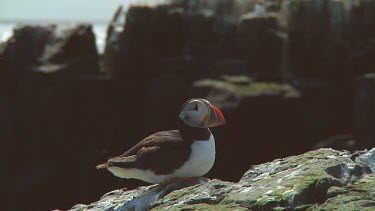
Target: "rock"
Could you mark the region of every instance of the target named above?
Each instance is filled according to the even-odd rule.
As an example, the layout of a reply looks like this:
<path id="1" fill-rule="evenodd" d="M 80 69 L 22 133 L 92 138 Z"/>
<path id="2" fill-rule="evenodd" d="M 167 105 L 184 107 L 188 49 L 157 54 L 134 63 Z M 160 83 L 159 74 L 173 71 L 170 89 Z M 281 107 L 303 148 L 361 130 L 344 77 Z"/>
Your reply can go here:
<path id="1" fill-rule="evenodd" d="M 15 29 L 14 35 L 6 44 L 1 56 L 6 62 L 6 66 L 1 67 L 0 79 L 7 83 L 1 83 L 0 104 L 0 113 L 3 117 L 0 123 L 6 125 L 1 132 L 1 143 L 0 164 L 2 168 L 0 186 L 2 190 L 8 192 L 4 209 L 21 210 L 27 207 L 31 210 L 40 209 L 49 209 L 57 203 L 53 200 L 42 200 L 41 196 L 53 189 L 59 189 L 59 193 L 65 201 L 95 195 L 87 184 L 95 180 L 96 175 L 84 181 L 78 181 L 77 175 L 85 177 L 94 171 L 95 161 L 99 154 L 98 140 L 103 138 L 113 123 L 109 119 L 114 118 L 106 107 L 110 107 L 113 100 L 109 94 L 112 87 L 109 82 L 100 78 L 100 74 L 94 35 L 90 25 L 61 26 L 49 25 L 47 26 L 21 26 Z M 85 190 L 90 193 L 82 196 L 79 192 L 65 196 L 73 186 L 77 190 Z M 16 203 L 18 196 L 22 196 L 23 203 Z M 68 184 L 63 182 L 69 180 Z M 56 202 L 62 204 L 67 202 Z"/>
<path id="2" fill-rule="evenodd" d="M 356 82 L 356 87 L 354 99 L 353 116 L 353 125 L 355 137 L 357 141 L 358 141 L 362 148 L 368 147 L 372 147 L 374 145 L 375 133 L 375 124 L 373 116 L 375 109 L 375 74 L 368 74 L 359 78 Z"/>
<path id="3" fill-rule="evenodd" d="M 375 174 L 375 148 L 373 148 L 373 149 L 364 154 L 361 155 L 356 158 L 356 162 L 358 163 L 362 163 L 368 166 L 373 174 L 374 172 Z"/>
<path id="4" fill-rule="evenodd" d="M 351 59 L 351 63 L 352 67 L 355 71 L 356 75 L 361 75 L 367 73 L 372 73 L 375 68 L 375 63 L 372 58 L 375 58 L 375 38 L 373 38 L 367 43 L 366 43 L 364 47 L 360 49 L 353 53 L 354 54 Z"/>
<path id="5" fill-rule="evenodd" d="M 175 190 L 191 186 L 198 184 L 203 184 L 206 182 L 205 179 L 200 179 L 196 181 L 178 181 L 164 187 L 158 185 L 154 185 L 146 187 L 140 187 L 134 190 L 129 191 L 125 189 L 121 190 L 116 190 L 108 193 L 103 196 L 100 201 L 92 204 L 88 207 L 82 204 L 76 205 L 71 210 L 80 210 L 95 209 L 100 208 L 103 210 L 147 210 L 152 204 L 165 196 Z M 127 193 L 125 197 L 123 197 L 123 193 Z M 107 204 L 109 200 L 111 203 Z"/>
<path id="6" fill-rule="evenodd" d="M 374 62 L 368 58 L 373 53 L 371 41 L 375 35 L 375 30 L 374 23 L 367 18 L 374 18 L 375 11 L 374 2 L 370 1 L 361 1 L 331 0 L 327 1 L 323 0 L 310 0 L 306 1 L 288 0 L 284 5 L 287 16 L 289 37 L 289 51 L 291 66 L 295 75 L 306 77 L 318 77 L 318 78 L 338 81 L 350 78 L 354 75 L 364 74 L 372 71 L 367 67 L 374 67 Z"/>
<path id="7" fill-rule="evenodd" d="M 45 47 L 40 59 L 40 64 L 33 68 L 35 72 L 40 72 L 46 74 L 64 71 L 69 71 L 74 75 L 87 76 L 85 77 L 95 76 L 95 74 L 99 74 L 98 55 L 95 43 L 95 37 L 92 31 L 91 25 L 77 25 L 79 26 L 67 27 L 55 27 L 51 39 Z"/>
<path id="8" fill-rule="evenodd" d="M 103 56 L 103 72 L 104 72 L 112 76 L 117 73 L 115 73 L 111 72 L 117 70 L 118 67 L 116 66 L 118 62 L 118 58 L 120 53 L 119 44 L 121 34 L 123 31 L 124 23 L 122 22 L 126 19 L 123 17 L 124 13 L 122 6 L 119 6 L 114 15 L 111 21 L 108 26 L 107 31 L 107 35 L 105 43 L 105 50 Z"/>
<path id="9" fill-rule="evenodd" d="M 204 79 L 195 81 L 192 86 L 191 95 L 198 96 L 205 95 L 209 99 L 216 104 L 220 105 L 220 107 L 224 107 L 223 104 L 226 99 L 224 97 L 220 97 L 220 93 L 227 93 L 223 95 L 229 95 L 234 96 L 231 98 L 239 98 L 243 99 L 249 97 L 254 97 L 262 95 L 277 96 L 281 95 L 282 97 L 289 98 L 296 98 L 300 97 L 300 93 L 290 85 L 272 82 L 265 82 L 255 81 L 251 78 L 246 75 L 222 75 L 220 80 L 214 79 Z"/>
<path id="10" fill-rule="evenodd" d="M 359 148 L 357 141 L 354 138 L 352 134 L 341 134 L 339 135 L 333 136 L 321 141 L 320 141 L 313 146 L 313 149 L 328 148 L 332 148 L 338 150 L 345 150 L 354 151 Z"/>
<path id="11" fill-rule="evenodd" d="M 72 75 L 79 77 L 99 74 L 98 57 L 95 42 L 95 38 L 90 25 L 64 26 L 52 26 L 22 26 L 16 29 L 13 37 L 9 40 L 3 53 L 4 58 L 8 61 L 8 68 L 13 72 L 9 74 L 21 74 L 17 77 L 23 77 L 25 73 L 30 75 L 33 72 L 45 74 L 62 72 L 68 75 Z"/>
<path id="12" fill-rule="evenodd" d="M 345 9 L 343 1 L 334 1 L 314 0 L 302 1 L 292 0 L 287 3 L 289 12 L 288 19 L 289 42 L 290 44 L 289 49 L 292 69 L 297 76 L 326 78 L 344 77 L 348 70 L 345 67 L 345 63 L 349 57 L 347 49 L 347 43 L 343 38 L 343 33 L 342 29 L 346 23 L 346 18 L 349 14 Z"/>
<path id="13" fill-rule="evenodd" d="M 97 202 L 87 205 L 82 204 L 74 206 L 71 210 L 126 210 L 130 209 L 137 210 L 212 210 L 216 209 L 223 210 L 307 210 L 319 210 L 323 209 L 332 210 L 342 210 L 345 202 L 345 209 L 371 210 L 375 208 L 375 201 L 374 188 L 375 176 L 365 169 L 374 164 L 374 159 L 367 164 L 355 162 L 349 158 L 353 155 L 346 151 L 338 151 L 330 149 L 321 149 L 302 154 L 272 161 L 264 164 L 252 166 L 237 183 L 227 182 L 215 179 L 181 186 L 181 182 L 176 182 L 164 188 L 157 186 L 142 187 L 135 190 L 116 190 L 105 195 Z M 369 152 L 365 152 L 361 157 L 373 156 L 375 148 Z"/>
<path id="14" fill-rule="evenodd" d="M 256 163 L 260 163 L 267 160 L 266 156 L 274 158 L 288 155 L 279 153 L 292 150 L 287 146 L 292 146 L 295 151 L 290 153 L 299 153 L 298 150 L 308 150 L 313 141 L 306 127 L 304 116 L 300 113 L 301 107 L 302 97 L 298 91 L 289 84 L 285 83 L 268 82 L 258 81 L 245 75 L 224 75 L 216 79 L 204 79 L 195 81 L 192 86 L 190 93 L 190 97 L 201 97 L 207 99 L 222 110 L 228 124 L 223 128 L 213 129 L 217 145 L 217 152 L 218 156 L 216 160 L 217 164 L 211 172 L 212 175 L 220 175 L 230 181 L 234 181 L 238 180 L 242 172 L 247 170 L 247 163 L 251 162 Z M 257 149 L 255 152 L 247 153 L 249 149 Z M 267 155 L 263 153 L 258 153 L 258 152 L 267 151 Z M 230 172 L 226 171 L 227 168 L 232 168 Z M 293 128 L 293 133 L 289 132 L 291 128 Z M 300 142 L 301 139 L 305 140 L 304 143 Z M 244 158 L 242 154 L 247 154 Z M 227 144 L 232 142 L 236 144 Z M 231 165 L 236 162 L 235 166 Z"/>
<path id="15" fill-rule="evenodd" d="M 209 13 L 229 19 L 238 19 L 241 15 L 254 9 L 255 1 L 230 0 L 226 0 L 204 1 L 192 1 L 176 0 L 178 1 L 173 1 L 175 5 L 182 7 L 187 14 L 190 15 L 200 14 L 205 13 Z"/>
<path id="16" fill-rule="evenodd" d="M 282 55 L 283 43 L 283 38 L 280 36 L 278 20 L 277 14 L 269 13 L 259 14 L 254 12 L 242 15 L 237 31 L 237 44 L 239 47 L 239 56 L 248 61 L 248 67 L 250 72 L 254 72 L 260 74 L 275 74 L 277 75 L 280 68 Z"/>
<path id="17" fill-rule="evenodd" d="M 131 7 L 127 13 L 124 29 L 119 36 L 118 45 L 117 47 L 119 52 L 117 57 L 113 58 L 116 69 L 112 70 L 114 78 L 124 80 L 134 79 L 139 80 L 149 79 L 155 76 L 160 75 L 162 70 L 155 65 L 159 59 L 182 55 L 181 54 L 187 40 L 188 25 L 179 12 L 168 10 L 168 7 L 160 6 L 152 8 L 139 6 L 137 7 Z"/>
<path id="18" fill-rule="evenodd" d="M 275 97 L 275 98 L 279 97 L 287 99 L 291 97 L 291 99 L 300 97 L 299 92 L 289 85 L 285 84 L 270 82 L 263 82 L 253 81 L 253 79 L 245 75 L 222 75 L 219 80 L 215 79 L 204 79 L 195 81 L 192 86 L 190 96 L 193 97 L 201 97 L 205 98 L 222 109 L 227 113 L 237 109 L 236 108 L 243 102 L 252 98 L 263 97 L 261 96 Z"/>
<path id="19" fill-rule="evenodd" d="M 348 30 L 348 37 L 352 46 L 351 51 L 351 55 L 349 64 L 354 73 L 359 76 L 364 74 L 373 72 L 375 65 L 375 63 L 373 59 L 375 54 L 375 43 L 374 39 L 375 35 L 375 25 L 373 20 L 375 17 L 375 2 L 371 1 L 366 1 L 362 0 L 352 4 L 349 10 Z"/>
<path id="20" fill-rule="evenodd" d="M 361 1 L 353 2 L 349 3 L 350 7 L 349 8 L 349 21 L 348 19 L 349 27 L 349 32 L 350 38 L 354 45 L 358 46 L 365 45 L 369 40 L 374 39 L 375 31 L 375 26 L 374 22 L 375 14 L 375 4 L 373 1 L 359 0 Z"/>
<path id="21" fill-rule="evenodd" d="M 334 82 L 314 77 L 299 77 L 291 79 L 291 83 L 296 89 L 300 91 L 303 97 L 302 102 L 302 116 L 303 114 L 310 134 L 315 143 L 319 141 L 324 141 L 332 137 L 334 137 L 340 134 L 352 134 L 352 116 L 347 114 L 351 114 L 353 109 L 353 86 L 350 81 L 340 82 L 338 81 Z M 357 142 L 353 147 L 356 149 L 363 149 Z M 327 147 L 332 147 L 336 149 L 340 149 L 338 145 L 334 147 L 328 145 Z"/>
<path id="22" fill-rule="evenodd" d="M 107 39 L 108 55 L 105 55 L 109 70 L 112 74 L 113 78 L 123 80 L 140 80 L 151 79 L 167 72 L 173 72 L 173 74 L 181 74 L 178 69 L 173 69 L 174 66 L 163 66 L 168 61 L 176 61 L 181 60 L 189 63 L 192 67 L 186 76 L 194 75 L 196 79 L 204 77 L 212 63 L 216 60 L 238 58 L 239 52 L 236 45 L 236 25 L 233 19 L 224 18 L 224 15 L 215 15 L 216 13 L 205 10 L 193 12 L 189 12 L 189 10 L 194 10 L 192 5 L 186 7 L 191 9 L 184 10 L 173 5 L 161 5 L 153 7 L 145 7 L 137 6 L 131 7 L 127 13 L 126 21 L 124 25 L 120 26 L 120 22 L 115 20 L 117 27 L 111 27 L 109 39 Z M 210 11 L 212 11 L 213 5 L 207 5 Z M 115 15 L 114 19 L 122 17 Z M 250 57 L 245 55 L 244 57 L 247 59 Z M 242 34 L 243 38 L 248 35 Z"/>
<path id="23" fill-rule="evenodd" d="M 247 61 L 243 59 L 220 59 L 222 60 L 213 61 L 210 65 L 209 69 L 210 71 L 209 75 L 212 76 L 231 75 L 235 75 L 233 76 L 240 75 L 246 75 L 248 74 L 247 67 Z"/>
<path id="24" fill-rule="evenodd" d="M 356 183 L 352 184 L 340 189 L 340 191 L 336 191 L 336 193 L 328 198 L 326 202 L 320 205 L 316 205 L 312 206 L 309 210 L 313 211 L 318 210 L 366 210 L 371 211 L 369 210 L 374 210 L 375 206 L 375 194 L 374 196 L 375 190 L 375 175 L 366 175 Z M 327 191 L 331 192 L 334 187 L 332 187 Z"/>
<path id="25" fill-rule="evenodd" d="M 155 132 L 164 130 L 167 128 L 171 129 L 176 128 L 176 116 L 179 112 L 182 105 L 188 97 L 189 83 L 181 77 L 173 75 L 166 74 L 159 77 L 155 78 L 151 85 L 150 90 L 147 94 L 145 98 L 144 104 L 145 110 L 144 108 L 145 119 L 147 119 L 147 125 L 144 126 L 146 131 L 153 131 Z M 155 113 L 155 108 L 159 111 Z"/>
<path id="26" fill-rule="evenodd" d="M 53 31 L 53 26 L 44 27 L 40 26 L 20 26 L 22 27 L 15 28 L 13 37 L 6 43 L 5 48 L 2 53 L 2 57 L 7 61 L 8 65 L 8 69 L 12 70 L 12 74 L 16 74 L 21 76 L 26 73 L 31 72 L 32 67 L 38 64 L 40 58 L 44 51 L 45 47 L 51 38 Z"/>
<path id="27" fill-rule="evenodd" d="M 188 42 L 186 48 L 186 53 L 196 59 L 207 62 L 211 61 L 216 53 L 215 51 L 218 49 L 219 40 L 220 38 L 217 29 L 215 29 L 219 24 L 216 19 L 212 14 L 198 14 L 186 18 L 188 25 Z"/>

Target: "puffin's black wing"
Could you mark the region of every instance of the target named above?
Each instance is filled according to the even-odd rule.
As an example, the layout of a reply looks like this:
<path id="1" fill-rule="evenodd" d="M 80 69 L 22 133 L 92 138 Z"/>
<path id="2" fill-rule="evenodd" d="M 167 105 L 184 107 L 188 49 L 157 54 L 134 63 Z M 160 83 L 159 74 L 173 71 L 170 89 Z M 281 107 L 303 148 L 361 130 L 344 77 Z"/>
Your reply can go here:
<path id="1" fill-rule="evenodd" d="M 109 159 L 105 166 L 109 167 L 113 166 L 123 168 L 135 168 L 139 169 L 150 170 L 159 175 L 168 174 L 184 164 L 188 159 L 191 152 L 190 143 L 184 142 L 178 130 L 173 130 L 169 131 L 164 131 L 153 134 L 144 139 L 132 148 L 120 156 Z"/>

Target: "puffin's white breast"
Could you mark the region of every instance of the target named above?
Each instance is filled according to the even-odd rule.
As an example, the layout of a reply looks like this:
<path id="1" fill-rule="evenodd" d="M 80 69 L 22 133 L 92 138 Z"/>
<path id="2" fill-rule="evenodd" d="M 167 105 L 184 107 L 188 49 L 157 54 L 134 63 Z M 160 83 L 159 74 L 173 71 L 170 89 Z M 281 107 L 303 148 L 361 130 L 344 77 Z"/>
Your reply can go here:
<path id="1" fill-rule="evenodd" d="M 188 160 L 179 168 L 173 173 L 174 177 L 199 177 L 205 175 L 212 167 L 214 163 L 215 159 L 215 142 L 212 133 L 208 141 L 194 141 L 191 147 L 191 154 Z"/>

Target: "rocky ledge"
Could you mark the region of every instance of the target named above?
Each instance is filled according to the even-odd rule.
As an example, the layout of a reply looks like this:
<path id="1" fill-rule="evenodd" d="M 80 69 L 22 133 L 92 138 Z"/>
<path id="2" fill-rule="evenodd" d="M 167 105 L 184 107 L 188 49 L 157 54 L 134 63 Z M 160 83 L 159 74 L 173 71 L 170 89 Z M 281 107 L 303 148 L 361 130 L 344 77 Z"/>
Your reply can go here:
<path id="1" fill-rule="evenodd" d="M 119 211 L 132 210 L 273 210 L 277 211 L 286 210 L 375 210 L 375 149 L 352 153 L 345 151 L 338 151 L 326 148 L 305 153 L 301 155 L 278 159 L 268 163 L 253 166 L 246 172 L 238 183 L 227 182 L 216 179 L 210 180 L 203 179 L 193 182 L 176 182 L 164 187 L 154 185 L 133 190 L 116 190 L 106 194 L 98 201 L 88 205 L 79 204 L 70 209 L 75 211 L 92 210 Z"/>

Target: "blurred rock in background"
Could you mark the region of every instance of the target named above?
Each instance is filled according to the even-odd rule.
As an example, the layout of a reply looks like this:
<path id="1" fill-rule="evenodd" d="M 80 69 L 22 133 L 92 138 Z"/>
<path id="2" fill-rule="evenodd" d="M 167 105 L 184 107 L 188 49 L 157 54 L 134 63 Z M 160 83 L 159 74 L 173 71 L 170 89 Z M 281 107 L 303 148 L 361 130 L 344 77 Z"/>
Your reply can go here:
<path id="1" fill-rule="evenodd" d="M 128 149 L 144 137 L 156 131 L 174 129 L 180 105 L 193 96 L 206 98 L 223 110 L 228 122 L 227 126 L 213 129 L 217 142 L 217 161 L 208 176 L 236 182 L 250 166 L 277 158 L 304 152 L 314 147 L 325 147 L 358 149 L 374 147 L 375 130 L 372 125 L 374 87 L 373 73 L 375 69 L 375 1 L 313 0 L 299 1 L 295 0 L 234 1 L 227 0 L 205 1 L 181 0 L 152 7 L 135 6 L 126 11 L 120 7 L 109 24 L 104 55 L 98 55 L 95 45 L 95 38 L 90 25 L 59 26 L 61 25 L 18 27 L 9 41 L 0 45 L 0 165 L 1 189 L 9 193 L 4 197 L 12 210 L 38 210 L 69 207 L 76 203 L 89 202 L 110 190 L 122 187 L 133 188 L 143 183 L 114 178 L 108 172 L 97 172 L 94 167 L 108 157 L 118 154 Z M 50 192 L 58 195 L 49 197 Z"/>

